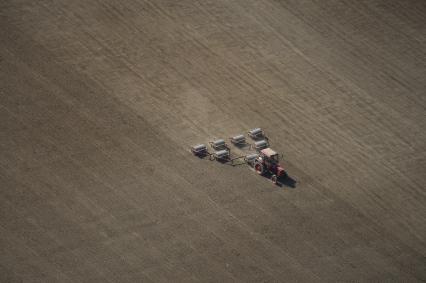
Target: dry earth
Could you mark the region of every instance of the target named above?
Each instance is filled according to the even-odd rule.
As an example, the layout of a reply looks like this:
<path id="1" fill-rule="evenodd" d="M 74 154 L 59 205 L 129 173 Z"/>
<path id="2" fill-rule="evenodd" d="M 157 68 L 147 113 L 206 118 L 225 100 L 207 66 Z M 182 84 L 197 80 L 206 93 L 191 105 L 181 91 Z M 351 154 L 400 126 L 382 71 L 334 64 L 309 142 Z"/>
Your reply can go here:
<path id="1" fill-rule="evenodd" d="M 426 2 L 410 0 L 317 1 L 229 0 L 194 1 L 156 0 L 123 1 L 103 0 L 47 1 L 3 0 L 0 4 L 0 281 L 123 282 L 209 281 L 272 282 L 420 282 L 426 280 L 425 205 L 426 161 Z M 267 131 L 274 149 L 284 154 L 284 163 L 296 185 L 277 187 L 244 166 L 233 167 L 196 158 L 187 151 L 190 145 L 240 133 L 259 125 Z"/>

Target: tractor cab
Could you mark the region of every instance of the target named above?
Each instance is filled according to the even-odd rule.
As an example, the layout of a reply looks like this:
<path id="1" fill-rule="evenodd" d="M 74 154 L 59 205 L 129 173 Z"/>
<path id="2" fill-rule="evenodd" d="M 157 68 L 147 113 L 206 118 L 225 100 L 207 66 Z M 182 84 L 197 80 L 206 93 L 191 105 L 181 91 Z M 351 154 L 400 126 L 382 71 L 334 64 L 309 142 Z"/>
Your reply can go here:
<path id="1" fill-rule="evenodd" d="M 279 159 L 279 154 L 275 152 L 275 151 L 270 148 L 266 148 L 260 151 L 260 157 L 267 163 L 273 164 L 277 164 L 278 163 L 280 158 Z"/>

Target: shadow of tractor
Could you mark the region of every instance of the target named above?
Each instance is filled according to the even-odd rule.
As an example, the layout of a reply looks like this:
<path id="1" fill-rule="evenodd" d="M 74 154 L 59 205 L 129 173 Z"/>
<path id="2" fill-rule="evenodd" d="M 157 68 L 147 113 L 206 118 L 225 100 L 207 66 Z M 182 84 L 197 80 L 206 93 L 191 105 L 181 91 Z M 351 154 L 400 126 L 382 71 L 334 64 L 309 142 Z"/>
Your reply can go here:
<path id="1" fill-rule="evenodd" d="M 278 183 L 279 185 L 291 188 L 296 188 L 296 185 L 297 181 L 291 177 L 290 176 L 286 176 L 288 177 L 278 179 Z"/>
<path id="2" fill-rule="evenodd" d="M 290 176 L 288 175 L 277 178 L 277 183 L 275 184 L 279 187 L 283 187 L 296 188 L 297 181 Z M 272 174 L 268 172 L 261 175 L 261 176 L 271 181 Z"/>

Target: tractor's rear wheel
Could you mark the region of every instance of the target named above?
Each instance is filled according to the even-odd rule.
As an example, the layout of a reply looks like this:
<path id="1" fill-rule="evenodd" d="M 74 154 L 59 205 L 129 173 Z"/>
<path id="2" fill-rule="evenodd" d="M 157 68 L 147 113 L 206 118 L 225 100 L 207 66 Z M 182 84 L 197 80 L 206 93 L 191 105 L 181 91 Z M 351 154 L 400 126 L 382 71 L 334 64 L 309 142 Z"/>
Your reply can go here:
<path id="1" fill-rule="evenodd" d="M 254 167 L 257 174 L 258 173 L 260 175 L 262 175 L 264 173 L 264 169 L 262 164 L 260 163 L 256 163 Z"/>

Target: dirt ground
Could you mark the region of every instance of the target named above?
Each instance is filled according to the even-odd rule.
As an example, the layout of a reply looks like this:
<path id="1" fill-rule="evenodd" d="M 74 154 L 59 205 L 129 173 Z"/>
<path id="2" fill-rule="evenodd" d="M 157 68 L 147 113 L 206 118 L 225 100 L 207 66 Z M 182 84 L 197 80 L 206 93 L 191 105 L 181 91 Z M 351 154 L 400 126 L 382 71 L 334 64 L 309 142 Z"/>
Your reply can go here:
<path id="1" fill-rule="evenodd" d="M 426 192 L 426 1 L 349 0 L 309 1 L 212 0 L 208 1 L 172 0 L 19 1 L 5 0 L 0 2 L 0 281 L 87 282 L 418 282 L 426 281 Z M 245 166 L 231 166 L 193 157 L 188 150 L 189 146 L 245 132 L 253 127 L 262 127 L 269 136 L 272 148 L 284 155 L 283 163 L 293 181 L 277 187 Z"/>

